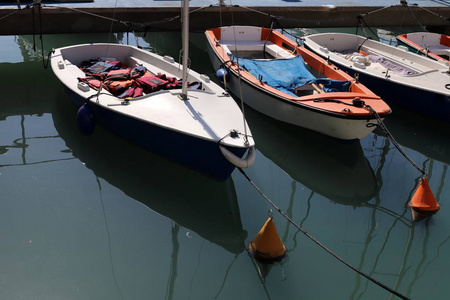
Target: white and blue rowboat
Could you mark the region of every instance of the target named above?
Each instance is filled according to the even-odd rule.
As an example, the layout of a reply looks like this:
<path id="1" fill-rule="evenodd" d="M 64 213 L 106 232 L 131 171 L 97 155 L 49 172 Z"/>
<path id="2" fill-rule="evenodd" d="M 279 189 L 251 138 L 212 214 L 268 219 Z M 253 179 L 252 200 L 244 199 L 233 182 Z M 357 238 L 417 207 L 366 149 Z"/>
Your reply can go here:
<path id="1" fill-rule="evenodd" d="M 163 57 L 128 45 L 110 44 L 83 44 L 55 49 L 51 57 L 51 65 L 55 74 L 62 83 L 77 106 L 83 108 L 79 110 L 78 120 L 90 120 L 119 136 L 143 148 L 151 151 L 201 173 L 219 180 L 226 180 L 236 167 L 249 167 L 255 159 L 254 141 L 249 128 L 237 103 L 206 76 L 191 70 L 183 77 L 183 67 L 172 58 L 167 56 Z M 103 81 L 103 88 L 96 90 L 81 80 L 87 75 L 79 68 L 91 59 L 100 59 L 99 62 L 120 61 L 126 68 L 145 70 L 145 74 L 153 77 L 164 75 L 169 78 L 186 78 L 184 82 L 197 83 L 185 89 L 161 87 L 157 90 L 144 92 L 136 97 L 119 98 L 106 88 L 107 84 Z M 83 110 L 86 116 L 79 116 Z M 82 123 L 81 126 L 91 126 Z M 243 159 L 246 152 L 247 156 Z"/>
<path id="2" fill-rule="evenodd" d="M 372 132 L 377 121 L 376 113 L 382 119 L 390 114 L 391 109 L 381 98 L 346 73 L 329 64 L 322 58 L 303 47 L 280 32 L 271 29 L 251 26 L 226 26 L 208 29 L 205 33 L 208 43 L 208 52 L 213 65 L 218 71 L 219 79 L 221 72 L 225 74 L 224 84 L 230 92 L 239 97 L 252 108 L 274 119 L 339 139 L 346 140 L 362 139 Z"/>
<path id="3" fill-rule="evenodd" d="M 389 104 L 396 105 L 418 113 L 423 114 L 442 121 L 450 122 L 450 75 L 448 65 L 441 62 L 434 61 L 423 56 L 408 51 L 408 47 L 402 46 L 395 47 L 357 35 L 338 33 L 325 33 L 304 36 L 304 43 L 307 48 L 325 58 L 350 74 L 359 76 L 360 81 L 378 95 L 382 97 Z"/>

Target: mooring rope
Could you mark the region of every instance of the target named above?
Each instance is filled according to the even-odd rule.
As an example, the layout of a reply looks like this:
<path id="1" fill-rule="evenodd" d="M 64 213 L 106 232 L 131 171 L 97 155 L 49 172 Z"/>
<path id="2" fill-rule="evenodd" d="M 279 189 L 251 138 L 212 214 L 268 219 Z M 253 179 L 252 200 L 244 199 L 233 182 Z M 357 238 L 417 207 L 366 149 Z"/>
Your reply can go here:
<path id="1" fill-rule="evenodd" d="M 393 136 L 387 128 L 376 111 L 371 107 L 368 105 L 365 106 L 374 114 L 377 119 L 378 124 L 368 124 L 368 126 L 376 126 L 380 128 L 384 132 L 386 136 L 394 145 L 399 151 L 416 169 L 422 173 L 422 176 L 426 176 L 426 172 L 415 163 L 406 153 L 400 146 L 398 142 L 395 140 Z"/>
<path id="2" fill-rule="evenodd" d="M 239 62 L 239 53 L 236 44 L 236 39 L 237 41 L 235 29 L 234 31 L 233 29 L 233 33 L 235 45 L 236 58 L 237 70 L 238 78 L 239 88 L 241 103 L 242 118 L 244 129 L 245 138 L 245 142 L 247 145 L 249 144 L 248 139 L 247 125 L 244 101 L 244 98 L 242 84 L 242 80 L 241 71 L 240 73 L 241 68 Z M 233 11 L 231 11 L 231 16 L 233 26 L 235 24 Z"/>
<path id="3" fill-rule="evenodd" d="M 407 297 L 392 289 L 358 269 L 343 259 L 324 245 L 312 236 L 309 233 L 296 223 L 272 201 L 270 200 L 248 176 L 243 169 L 239 168 L 238 169 L 249 182 L 272 207 L 276 210 L 295 227 L 311 240 L 318 245 L 327 252 L 344 264 L 359 274 L 386 290 L 400 298 L 406 300 L 411 300 Z"/>

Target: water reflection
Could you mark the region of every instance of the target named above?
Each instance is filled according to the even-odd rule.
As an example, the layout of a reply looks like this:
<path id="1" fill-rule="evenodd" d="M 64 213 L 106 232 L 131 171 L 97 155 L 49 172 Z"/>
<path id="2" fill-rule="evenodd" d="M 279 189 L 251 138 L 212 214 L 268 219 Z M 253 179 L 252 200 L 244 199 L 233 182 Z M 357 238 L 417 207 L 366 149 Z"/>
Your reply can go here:
<path id="1" fill-rule="evenodd" d="M 58 155 L 49 159 L 41 154 L 42 149 L 39 145 L 57 145 L 58 136 L 49 128 L 38 133 L 35 132 L 35 128 L 34 117 L 46 119 L 52 111 L 53 101 L 61 95 L 62 90 L 59 86 L 55 86 L 53 73 L 50 71 L 46 72 L 39 63 L 0 63 L 0 70 L 10 75 L 4 83 L 6 88 L 2 89 L 0 117 L 0 121 L 4 121 L 3 128 L 8 128 L 8 131 L 2 136 L 4 141 L 0 146 L 0 155 L 5 155 L 2 160 L 0 167 L 19 165 L 25 165 L 45 163 L 52 161 L 71 159 L 64 155 Z M 15 124 L 14 128 L 11 124 Z"/>
<path id="2" fill-rule="evenodd" d="M 30 35 L 22 35 L 16 37 L 15 42 L 18 46 L 20 52 L 24 62 L 38 61 L 43 59 L 47 59 L 47 55 L 52 49 L 76 44 L 97 43 L 120 43 L 122 42 L 127 43 L 129 40 L 128 36 L 124 33 L 114 33 L 110 34 L 106 33 L 93 33 L 91 34 L 71 34 L 69 40 L 65 34 L 60 35 L 56 34 L 42 36 L 42 37 Z"/>
<path id="3" fill-rule="evenodd" d="M 346 205 L 359 206 L 373 198 L 378 193 L 378 184 L 374 173 L 364 154 L 361 145 L 358 141 L 350 142 L 344 142 L 334 139 L 271 119 L 251 109 L 246 106 L 246 117 L 258 144 L 258 148 L 264 155 L 281 168 L 295 180 L 303 184 L 313 191 L 322 195 L 334 202 Z"/>
<path id="4" fill-rule="evenodd" d="M 392 117 L 385 120 L 385 123 L 388 129 L 394 137 L 401 145 L 414 150 L 432 159 L 445 163 L 446 165 L 450 165 L 450 129 L 448 124 L 432 119 L 428 117 L 416 114 L 400 108 L 395 107 L 395 112 Z"/>
<path id="5" fill-rule="evenodd" d="M 206 239 L 219 245 L 233 253 L 240 253 L 243 249 L 242 239 L 245 238 L 240 219 L 240 214 L 234 185 L 231 179 L 222 184 L 215 182 L 131 145 L 97 127 L 94 136 L 86 137 L 80 135 L 75 124 L 76 111 L 67 98 L 60 83 L 56 80 L 50 69 L 45 70 L 41 63 L 32 63 L 0 64 L 1 70 L 9 70 L 8 88 L 3 91 L 0 121 L 12 116 L 21 116 L 21 135 L 13 140 L 10 145 L 0 145 L 0 154 L 4 154 L 13 148 L 22 150 L 22 162 L 17 164 L 27 164 L 27 141 L 39 138 L 28 136 L 25 121 L 26 115 L 42 116 L 51 112 L 55 128 L 75 157 L 84 162 L 94 173 L 120 189 L 129 196 L 161 214 L 170 218 L 180 225 L 194 231 Z M 57 47 L 66 44 L 108 41 L 110 37 L 106 34 L 97 35 L 72 35 L 69 41 L 66 36 L 51 35 L 45 37 L 48 44 Z M 33 36 L 22 36 L 17 38 L 24 60 L 29 60 Z M 124 34 L 115 34 L 112 39 L 116 42 L 125 38 Z M 39 137 L 44 140 L 56 137 L 55 136 Z M 59 151 L 67 156 L 67 149 Z M 27 88 L 23 88 L 24 82 L 28 83 Z"/>
<path id="6" fill-rule="evenodd" d="M 250 299 L 291 298 L 296 297 L 329 299 L 390 299 L 386 292 L 331 260 L 289 225 L 278 221 L 277 226 L 282 239 L 290 250 L 288 258 L 280 265 L 257 267 L 264 284 L 258 279 L 244 251 L 243 232 L 239 214 L 255 217 L 242 219 L 252 238 L 261 227 L 258 210 L 266 212 L 260 198 L 240 175 L 234 177 L 241 206 L 237 207 L 233 180 L 218 184 L 128 144 L 100 129 L 91 137 L 80 136 L 76 128 L 75 117 L 76 112 L 51 70 L 43 70 L 41 62 L 0 64 L 0 69 L 7 75 L 0 100 L 2 107 L 0 111 L 1 165 L 26 165 L 21 167 L 0 168 L 2 187 L 5 239 L 6 284 L 1 296 L 8 298 L 12 291 L 49 298 L 50 293 L 60 291 L 59 298 L 93 296 L 101 285 L 111 291 L 109 299 L 120 299 L 109 279 L 110 268 L 105 250 L 103 225 L 97 209 L 87 210 L 97 198 L 83 193 L 96 192 L 96 188 L 81 190 L 86 181 L 66 176 L 84 176 L 91 173 L 81 166 L 79 170 L 64 173 L 64 169 L 78 165 L 77 158 L 85 163 L 97 177 L 105 179 L 115 188 L 109 189 L 108 201 L 126 201 L 121 191 L 155 211 L 174 220 L 170 232 L 164 231 L 169 244 L 161 247 L 166 256 L 146 261 L 134 261 L 128 256 L 149 257 L 160 251 L 148 251 L 153 240 L 129 248 L 127 236 L 136 232 L 113 233 L 113 267 L 117 267 L 118 285 L 126 297 L 136 299 L 176 298 L 191 291 L 194 299 L 239 298 L 244 295 Z M 434 194 L 441 205 L 441 211 L 430 220 L 414 224 L 406 205 L 420 180 L 418 172 L 410 166 L 387 139 L 377 132 L 355 145 L 341 144 L 297 128 L 291 128 L 245 108 L 260 152 L 268 158 L 255 165 L 255 172 L 282 168 L 289 176 L 260 176 L 260 184 L 268 193 L 291 196 L 277 199 L 290 217 L 351 263 L 390 287 L 414 299 L 444 299 L 448 292 L 449 224 L 446 217 L 448 188 L 449 143 L 447 126 L 395 108 L 394 114 L 385 121 L 395 138 L 421 166 L 427 167 Z M 197 249 L 184 239 L 186 231 L 194 231 L 203 237 L 196 262 L 188 250 Z M 35 253 L 24 251 L 23 244 L 36 247 L 39 234 L 32 230 L 45 232 L 47 243 Z M 149 210 L 140 204 L 136 210 L 130 208 L 129 218 L 107 224 L 112 227 L 132 223 L 137 210 Z M 39 179 L 52 179 L 43 186 L 30 180 L 26 173 L 48 176 Z M 41 164 L 51 159 L 67 159 L 76 160 L 61 164 Z M 344 205 L 334 205 L 328 201 L 317 201 L 317 193 Z M 155 34 L 155 41 L 170 46 L 173 42 Z M 217 256 L 205 251 L 218 248 L 214 245 L 227 249 Z M 33 244 L 16 242 L 34 233 Z M 205 57 L 199 61 L 193 58 L 193 63 L 203 63 L 208 70 L 210 61 Z M 129 203 L 116 207 L 111 204 L 106 216 Z M 366 165 L 359 144 L 363 146 L 370 165 Z M 93 222 L 80 229 L 72 230 L 86 221 Z M 77 234 L 66 238 L 59 234 L 64 232 Z M 59 218 L 48 218 L 53 211 L 59 213 Z M 156 260 L 162 261 L 158 268 L 152 269 Z M 198 58 L 204 52 L 194 47 Z M 100 230 L 94 234 L 83 232 L 95 229 Z M 310 189 L 300 190 L 302 183 Z M 75 256 L 66 261 L 67 253 Z M 172 49 L 175 58 L 179 50 Z M 73 42 L 69 38 L 61 44 Z M 81 286 L 81 291 L 70 293 Z M 167 241 L 158 237 L 158 243 Z M 298 284 L 310 281 L 315 284 Z"/>
<path id="7" fill-rule="evenodd" d="M 54 80 L 54 76 L 51 70 L 43 70 L 42 64 L 38 63 L 0 63 L 0 70 L 8 74 L 7 79 L 2 82 L 1 101 L 0 120 L 5 120 L 8 116 L 23 115 L 41 115 L 50 112 L 53 101 L 62 89 L 55 88 Z"/>
<path id="8" fill-rule="evenodd" d="M 222 247 L 232 253 L 241 253 L 244 249 L 243 240 L 246 234 L 242 227 L 235 189 L 231 178 L 223 183 L 218 182 L 192 172 L 185 168 L 156 156 L 122 140 L 97 127 L 93 135 L 87 137 L 80 134 L 71 120 L 75 120 L 76 110 L 67 99 L 67 104 L 60 101 L 53 114 L 55 128 L 66 143 L 67 147 L 73 151 L 73 155 L 79 159 L 99 177 L 121 190 L 130 197 L 142 203 L 154 211 L 171 219 L 180 225 L 194 231 L 204 238 Z"/>

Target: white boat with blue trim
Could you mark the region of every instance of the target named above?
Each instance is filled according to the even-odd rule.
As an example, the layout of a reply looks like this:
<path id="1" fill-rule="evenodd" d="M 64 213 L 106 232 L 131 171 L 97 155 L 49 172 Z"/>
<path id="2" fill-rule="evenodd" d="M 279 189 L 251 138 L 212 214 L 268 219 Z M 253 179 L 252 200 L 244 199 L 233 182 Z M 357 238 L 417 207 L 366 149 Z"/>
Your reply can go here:
<path id="1" fill-rule="evenodd" d="M 450 122 L 450 79 L 449 66 L 421 55 L 408 51 L 407 47 L 401 45 L 396 47 L 373 40 L 362 36 L 342 33 L 323 33 L 304 36 L 304 45 L 317 54 L 327 59 L 353 76 L 357 75 L 361 82 L 384 99 L 389 104 L 397 105 L 412 111 L 446 122 Z"/>
<path id="2" fill-rule="evenodd" d="M 179 163 L 208 176 L 220 180 L 226 180 L 236 167 L 248 167 L 252 165 L 256 156 L 255 144 L 250 130 L 239 106 L 221 87 L 210 80 L 208 76 L 187 69 L 187 29 L 183 26 L 183 64 L 178 64 L 172 57 L 160 56 L 133 46 L 114 44 L 88 44 L 71 46 L 55 49 L 51 56 L 51 65 L 55 74 L 69 92 L 72 99 L 80 109 L 78 114 L 79 126 L 88 133 L 92 130 L 93 121 L 115 134 L 157 154 Z M 186 6 L 184 10 L 187 16 Z"/>

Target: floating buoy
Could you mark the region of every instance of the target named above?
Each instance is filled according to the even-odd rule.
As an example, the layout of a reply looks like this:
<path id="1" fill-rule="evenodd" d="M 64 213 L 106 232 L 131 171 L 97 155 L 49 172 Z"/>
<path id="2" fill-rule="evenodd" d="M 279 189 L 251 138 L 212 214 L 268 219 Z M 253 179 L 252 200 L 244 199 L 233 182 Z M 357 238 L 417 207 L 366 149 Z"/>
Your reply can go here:
<path id="1" fill-rule="evenodd" d="M 89 135 L 93 133 L 95 126 L 95 119 L 94 115 L 92 111 L 87 104 L 88 103 L 84 103 L 79 109 L 77 115 L 77 124 L 79 129 L 81 133 L 85 135 Z"/>
<path id="2" fill-rule="evenodd" d="M 253 241 L 249 243 L 249 251 L 253 257 L 259 261 L 268 263 L 272 262 L 279 261 L 286 255 L 286 249 L 279 236 L 274 223 L 271 216 L 270 216 L 260 231 Z"/>
<path id="3" fill-rule="evenodd" d="M 219 80 L 223 83 L 228 83 L 230 80 L 230 75 L 228 71 L 225 68 L 221 68 L 217 70 L 216 75 Z"/>
<path id="4" fill-rule="evenodd" d="M 435 214 L 440 208 L 440 207 L 435 198 L 427 181 L 427 177 L 424 177 L 408 205 L 411 209 L 412 215 L 414 221 L 419 221 Z"/>
<path id="5" fill-rule="evenodd" d="M 256 151 L 254 147 L 249 148 L 247 155 L 245 159 L 240 158 L 230 151 L 223 146 L 219 144 L 219 148 L 226 159 L 235 166 L 241 168 L 248 168 L 253 165 L 254 162 L 256 158 Z"/>

